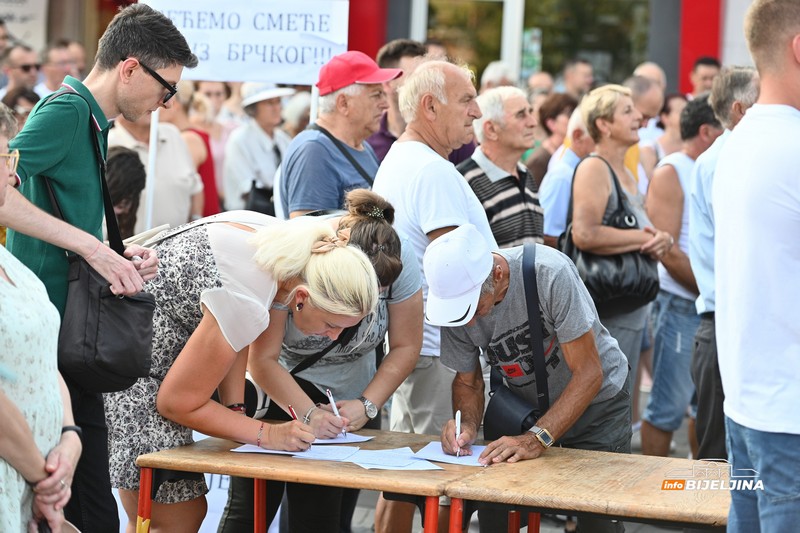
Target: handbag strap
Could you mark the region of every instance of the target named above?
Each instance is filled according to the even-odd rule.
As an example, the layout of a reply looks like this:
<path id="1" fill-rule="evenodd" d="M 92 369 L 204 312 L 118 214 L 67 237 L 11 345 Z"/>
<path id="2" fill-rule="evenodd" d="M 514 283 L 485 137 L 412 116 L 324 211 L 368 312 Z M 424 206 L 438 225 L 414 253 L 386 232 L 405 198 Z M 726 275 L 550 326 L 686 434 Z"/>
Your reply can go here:
<path id="1" fill-rule="evenodd" d="M 106 163 L 101 150 L 93 122 L 89 119 L 88 123 L 97 161 L 102 187 L 105 217 L 108 237 L 110 247 L 119 255 L 123 255 L 125 248 L 121 236 L 105 176 L 106 172 Z M 44 177 L 54 215 L 65 222 L 70 223 L 65 218 L 56 198 L 50 178 Z M 54 99 L 66 94 L 74 95 L 84 100 L 89 108 L 90 118 L 92 114 L 91 105 L 85 97 L 76 91 L 69 91 L 65 90 L 53 94 L 46 99 L 42 106 L 46 105 Z"/>
<path id="2" fill-rule="evenodd" d="M 293 376 L 315 364 L 317 362 L 334 348 L 338 346 L 345 346 L 351 341 L 362 322 L 359 322 L 358 324 L 344 329 L 337 338 L 325 348 L 312 356 L 306 358 L 294 367 L 290 372 Z"/>
<path id="3" fill-rule="evenodd" d="M 547 375 L 545 363 L 542 331 L 535 263 L 536 245 L 529 243 L 524 245 L 523 252 L 522 271 L 529 324 L 529 332 L 532 350 L 534 370 L 537 387 L 537 402 L 541 413 L 546 412 L 549 407 L 549 388 L 547 382 Z M 502 385 L 503 378 L 498 369 L 493 366 L 491 371 L 490 382 L 490 388 L 492 392 Z"/>
<path id="4" fill-rule="evenodd" d="M 617 176 L 609 162 L 602 157 L 596 154 L 590 154 L 583 160 L 577 164 L 573 173 L 572 184 L 570 190 L 570 199 L 566 222 L 567 227 L 572 222 L 573 208 L 573 196 L 572 192 L 574 187 L 574 181 L 579 165 L 588 158 L 597 158 L 604 162 L 608 168 L 609 168 L 617 195 L 617 210 L 620 210 L 623 206 L 624 193 Z M 602 221 L 605 225 L 606 220 Z"/>
<path id="5" fill-rule="evenodd" d="M 319 131 L 329 138 L 338 149 L 346 158 L 368 184 L 370 188 L 373 186 L 374 180 L 355 159 L 340 140 L 336 138 L 326 129 L 316 124 L 310 124 L 308 129 Z"/>

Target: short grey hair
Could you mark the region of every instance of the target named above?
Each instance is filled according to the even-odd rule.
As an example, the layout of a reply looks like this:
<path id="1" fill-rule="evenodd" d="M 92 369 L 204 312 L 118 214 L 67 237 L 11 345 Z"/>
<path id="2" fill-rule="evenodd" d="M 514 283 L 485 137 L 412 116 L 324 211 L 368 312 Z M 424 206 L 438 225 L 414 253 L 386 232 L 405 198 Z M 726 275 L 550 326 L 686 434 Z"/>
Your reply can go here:
<path id="1" fill-rule="evenodd" d="M 487 294 L 494 294 L 494 282 L 493 278 L 494 268 L 494 262 L 493 266 L 488 276 L 481 286 L 480 296 Z"/>
<path id="2" fill-rule="evenodd" d="M 510 86 L 502 86 L 490 89 L 478 96 L 476 100 L 482 114 L 480 118 L 474 120 L 473 125 L 477 142 L 484 143 L 484 133 L 483 129 L 484 125 L 487 121 L 491 121 L 500 126 L 503 126 L 505 122 L 505 102 L 514 96 L 519 96 L 528 101 L 524 91 L 516 87 Z"/>
<path id="3" fill-rule="evenodd" d="M 18 132 L 18 123 L 11 109 L 10 109 L 4 104 L 0 103 L 0 134 L 11 140 Z"/>
<path id="4" fill-rule="evenodd" d="M 746 108 L 752 106 L 759 97 L 759 77 L 756 68 L 740 66 L 725 67 L 714 80 L 709 101 L 715 115 L 725 129 L 730 129 L 733 125 L 730 113 L 733 103 L 737 101 L 741 102 Z"/>
<path id="5" fill-rule="evenodd" d="M 504 80 L 513 81 L 515 78 L 515 74 L 510 65 L 500 60 L 496 60 L 489 63 L 483 71 L 480 82 L 482 87 L 486 87 L 490 83 L 495 87 L 499 86 Z"/>
<path id="6" fill-rule="evenodd" d="M 432 94 L 440 103 L 447 104 L 445 88 L 445 82 L 444 65 L 450 64 L 444 61 L 431 60 L 422 62 L 406 80 L 398 92 L 399 102 L 399 109 L 404 120 L 409 123 L 417 118 L 420 100 L 426 94 Z"/>
<path id="7" fill-rule="evenodd" d="M 319 114 L 326 114 L 333 113 L 336 108 L 336 102 L 337 98 L 341 93 L 350 96 L 358 96 L 363 91 L 364 86 L 360 84 L 354 83 L 318 98 Z"/>
<path id="8" fill-rule="evenodd" d="M 584 119 L 582 110 L 578 106 L 573 112 L 568 122 L 566 133 L 566 138 L 571 139 L 575 131 L 579 130 L 587 134 L 588 132 Z"/>

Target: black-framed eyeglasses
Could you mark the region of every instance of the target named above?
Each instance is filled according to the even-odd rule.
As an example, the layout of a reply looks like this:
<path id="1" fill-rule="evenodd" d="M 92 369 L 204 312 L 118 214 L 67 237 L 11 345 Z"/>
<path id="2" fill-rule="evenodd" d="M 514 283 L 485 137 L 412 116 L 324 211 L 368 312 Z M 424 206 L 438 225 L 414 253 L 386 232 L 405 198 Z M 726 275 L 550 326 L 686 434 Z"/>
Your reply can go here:
<path id="1" fill-rule="evenodd" d="M 166 104 L 178 91 L 177 86 L 173 85 L 168 82 L 155 71 L 149 67 L 139 60 L 137 60 L 143 69 L 164 87 L 169 92 L 162 98 L 162 104 Z M 124 58 L 123 61 L 127 60 L 129 58 Z"/>

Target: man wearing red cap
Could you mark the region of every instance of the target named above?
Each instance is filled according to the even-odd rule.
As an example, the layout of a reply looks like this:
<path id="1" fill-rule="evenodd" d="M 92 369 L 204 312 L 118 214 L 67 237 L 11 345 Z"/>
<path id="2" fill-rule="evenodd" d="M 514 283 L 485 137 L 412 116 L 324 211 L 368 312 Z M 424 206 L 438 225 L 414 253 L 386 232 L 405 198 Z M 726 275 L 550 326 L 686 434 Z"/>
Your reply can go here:
<path id="1" fill-rule="evenodd" d="M 294 138 L 288 149 L 281 167 L 280 193 L 283 210 L 291 218 L 319 209 L 338 209 L 343 206 L 345 194 L 352 189 L 370 188 L 380 163 L 366 139 L 378 129 L 382 114 L 389 107 L 382 84 L 403 75 L 401 69 L 381 69 L 369 56 L 357 51 L 349 51 L 334 57 L 321 68 L 317 85 L 319 92 L 319 116 L 315 124 Z"/>

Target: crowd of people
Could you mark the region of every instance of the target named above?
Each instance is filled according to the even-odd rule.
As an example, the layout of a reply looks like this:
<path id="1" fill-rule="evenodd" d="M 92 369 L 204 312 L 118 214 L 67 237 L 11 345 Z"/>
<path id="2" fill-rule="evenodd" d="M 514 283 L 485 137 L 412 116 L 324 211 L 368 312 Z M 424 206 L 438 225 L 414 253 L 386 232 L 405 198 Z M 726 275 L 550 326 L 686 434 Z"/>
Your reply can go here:
<path id="1" fill-rule="evenodd" d="M 639 433 L 642 454 L 667 456 L 675 430 L 688 418 L 692 458 L 731 461 L 731 473 L 757 471 L 764 490 L 733 489 L 728 531 L 790 531 L 799 516 L 794 482 L 800 433 L 791 405 L 798 399 L 798 336 L 791 305 L 798 248 L 793 236 L 800 220 L 791 132 L 800 129 L 799 5 L 789 0 L 755 0 L 748 13 L 744 31 L 756 67 L 722 66 L 715 58 L 699 57 L 691 72 L 691 94 L 668 93 L 667 75 L 655 62 L 642 63 L 621 84 L 598 84 L 588 59 L 571 59 L 557 77 L 538 71 L 524 84 L 499 60 L 486 68 L 477 87 L 474 72 L 423 43 L 402 38 L 385 44 L 375 59 L 355 50 L 336 55 L 319 71 L 318 117 L 309 117 L 309 89 L 253 82 L 181 81 L 183 71 L 199 61 L 170 19 L 142 3 L 122 8 L 100 39 L 94 64 L 87 69 L 79 44 L 60 40 L 39 54 L 19 42 L 2 51 L 4 82 L 0 121 L 0 224 L 8 228 L 7 248 L 0 248 L 0 403 L 6 422 L 0 435 L 0 530 L 34 532 L 41 523 L 58 533 L 68 521 L 87 533 L 121 530 L 111 487 L 118 489 L 130 532 L 135 528 L 139 487 L 138 455 L 191 443 L 193 431 L 267 448 L 304 451 L 314 439 L 381 425 L 381 410 L 391 402 L 388 430 L 439 435 L 445 453 L 469 453 L 481 433 L 489 374 L 499 374 L 513 393 L 534 405 L 549 397 L 534 426 L 492 441 L 478 460 L 484 464 L 534 460 L 553 446 L 631 454 L 633 434 Z M 151 367 L 131 388 L 103 394 L 88 390 L 57 368 L 58 330 L 67 303 L 67 251 L 82 256 L 120 297 L 145 290 L 155 297 Z M 348 532 L 358 492 L 334 487 L 271 483 L 267 498 L 271 520 L 283 496 L 287 532 Z M 152 531 L 197 531 L 206 514 L 205 481 L 194 477 L 164 483 L 153 500 Z M 608 280 L 642 286 L 650 272 L 658 291 L 609 300 L 594 287 L 572 247 L 588 258 L 600 257 Z M 233 478 L 219 531 L 251 531 L 254 499 L 249 481 Z M 104 243 L 102 183 L 107 178 L 121 232 L 127 238 L 162 225 L 169 228 L 132 241 L 121 256 Z M 381 497 L 375 511 L 375 532 L 409 533 L 415 506 Z M 483 505 L 478 512 L 481 532 L 507 531 L 505 510 Z M 586 531 L 625 531 L 620 521 L 579 514 L 576 525 Z M 269 409 L 257 411 L 245 401 L 249 386 L 270 397 Z M 146 197 L 144 166 L 156 145 L 154 190 Z M 538 286 L 538 317 L 529 317 L 524 285 Z M 646 406 L 637 404 L 642 380 L 653 380 Z M 64 220 L 51 216 L 53 200 L 61 207 Z M 152 130 L 151 114 L 160 108 L 160 124 Z M 457 435 L 454 410 L 462 412 Z"/>

